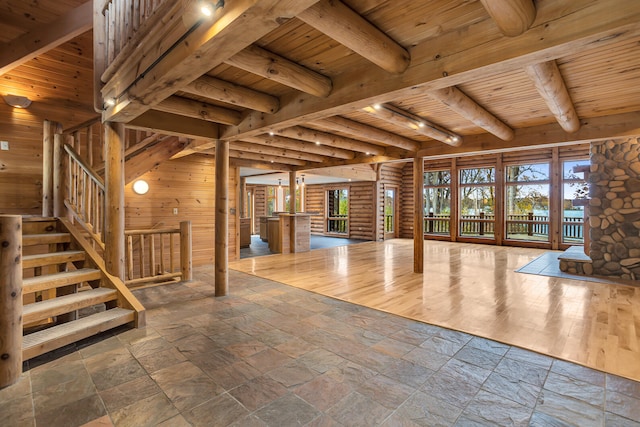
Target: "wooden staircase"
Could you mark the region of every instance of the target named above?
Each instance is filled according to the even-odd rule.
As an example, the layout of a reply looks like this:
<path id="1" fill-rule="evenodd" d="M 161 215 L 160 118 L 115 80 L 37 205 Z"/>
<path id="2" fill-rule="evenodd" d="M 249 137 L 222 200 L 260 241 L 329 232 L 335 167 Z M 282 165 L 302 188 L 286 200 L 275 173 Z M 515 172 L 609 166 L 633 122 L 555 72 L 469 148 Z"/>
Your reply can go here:
<path id="1" fill-rule="evenodd" d="M 23 323 L 24 327 L 23 348 L 23 361 L 126 323 L 138 327 L 144 326 L 144 309 L 121 281 L 105 272 L 103 260 L 72 224 L 65 220 L 53 218 L 23 218 L 23 225 Z"/>

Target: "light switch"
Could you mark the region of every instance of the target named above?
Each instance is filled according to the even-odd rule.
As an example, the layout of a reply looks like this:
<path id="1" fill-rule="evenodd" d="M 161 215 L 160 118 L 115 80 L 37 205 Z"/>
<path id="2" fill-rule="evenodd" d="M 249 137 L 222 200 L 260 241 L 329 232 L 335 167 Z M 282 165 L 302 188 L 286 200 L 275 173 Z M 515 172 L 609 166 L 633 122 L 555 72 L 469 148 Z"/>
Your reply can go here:
<path id="1" fill-rule="evenodd" d="M 173 214 L 176 215 L 178 214 L 178 208 L 173 208 Z"/>
<path id="2" fill-rule="evenodd" d="M 9 142 L 7 141 L 0 141 L 0 150 L 9 150 Z"/>

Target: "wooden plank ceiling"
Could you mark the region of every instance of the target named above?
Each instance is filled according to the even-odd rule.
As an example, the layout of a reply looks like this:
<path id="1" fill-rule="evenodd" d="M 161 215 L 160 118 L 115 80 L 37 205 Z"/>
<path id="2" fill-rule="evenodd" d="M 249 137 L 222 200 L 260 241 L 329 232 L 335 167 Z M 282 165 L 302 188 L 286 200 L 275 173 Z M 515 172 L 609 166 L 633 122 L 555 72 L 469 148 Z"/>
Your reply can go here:
<path id="1" fill-rule="evenodd" d="M 245 19 L 244 26 L 227 27 L 230 34 L 216 33 L 202 46 L 215 46 L 215 37 L 227 37 L 226 47 L 194 63 L 198 47 L 185 52 L 181 60 L 171 55 L 145 78 L 128 83 L 125 71 L 103 81 L 102 93 L 105 99 L 117 94 L 127 102 L 103 112 L 103 119 L 127 122 L 128 126 L 191 137 L 192 141 L 180 155 L 212 152 L 216 137 L 230 141 L 231 157 L 241 166 L 284 170 L 305 170 L 355 163 L 370 163 L 430 155 L 580 141 L 640 133 L 640 2 L 617 0 L 520 0 L 511 2 L 495 0 L 330 0 L 295 2 L 273 0 L 258 2 L 227 0 L 218 20 Z M 38 108 L 67 111 L 64 124 L 74 125 L 92 116 L 91 35 L 87 32 L 1 75 L 0 92 L 29 96 Z M 82 0 L 1 1 L 0 40 L 8 46 L 41 25 L 56 21 L 82 5 Z M 192 126 L 194 118 L 215 126 Z M 190 1 L 164 0 L 189 5 Z M 183 44 L 194 43 L 189 35 Z"/>

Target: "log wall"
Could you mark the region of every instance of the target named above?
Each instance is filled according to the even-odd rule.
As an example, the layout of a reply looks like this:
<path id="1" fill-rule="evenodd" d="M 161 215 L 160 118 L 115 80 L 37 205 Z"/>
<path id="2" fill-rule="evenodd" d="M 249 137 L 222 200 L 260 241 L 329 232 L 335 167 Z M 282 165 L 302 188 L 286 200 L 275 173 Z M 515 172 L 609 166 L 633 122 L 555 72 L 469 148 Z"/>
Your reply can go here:
<path id="1" fill-rule="evenodd" d="M 413 238 L 413 208 L 414 204 L 413 185 L 413 163 L 411 162 L 405 164 L 402 169 L 400 195 L 399 193 L 400 206 L 399 235 L 402 238 Z"/>
<path id="2" fill-rule="evenodd" d="M 376 225 L 376 235 L 375 240 L 384 240 L 384 226 L 385 190 L 390 187 L 393 187 L 397 189 L 397 213 L 400 217 L 397 224 L 400 226 L 401 215 L 402 211 L 401 198 L 400 196 L 402 187 L 403 169 L 406 163 L 390 163 L 392 164 L 381 165 L 380 172 L 380 177 L 377 188 L 377 205 Z M 400 237 L 400 232 L 398 234 Z"/>
<path id="3" fill-rule="evenodd" d="M 125 201 L 126 229 L 139 229 L 179 227 L 180 221 L 192 220 L 193 252 L 193 266 L 212 264 L 214 259 L 214 205 L 215 201 L 214 158 L 193 155 L 166 162 L 139 178 L 148 181 L 150 188 L 146 195 L 138 195 L 133 192 L 131 183 L 125 187 Z M 229 210 L 234 213 L 229 215 L 229 260 L 237 259 L 236 250 L 239 237 L 237 199 L 238 192 L 234 190 L 239 184 L 237 168 L 230 166 Z M 179 210 L 176 216 L 173 212 L 174 208 Z"/>

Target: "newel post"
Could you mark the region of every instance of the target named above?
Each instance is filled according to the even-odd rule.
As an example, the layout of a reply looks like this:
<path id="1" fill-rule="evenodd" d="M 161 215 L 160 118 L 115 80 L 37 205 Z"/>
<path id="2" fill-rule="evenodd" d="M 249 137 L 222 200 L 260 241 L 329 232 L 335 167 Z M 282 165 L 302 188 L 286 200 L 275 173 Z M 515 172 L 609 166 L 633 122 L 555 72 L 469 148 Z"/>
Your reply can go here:
<path id="1" fill-rule="evenodd" d="M 0 215 L 0 389 L 7 387 L 18 381 L 22 371 L 22 336 L 23 332 L 22 313 L 22 217 L 17 215 Z"/>
<path id="2" fill-rule="evenodd" d="M 181 278 L 182 281 L 192 281 L 192 234 L 191 221 L 182 221 L 180 224 L 180 261 L 182 277 Z"/>

